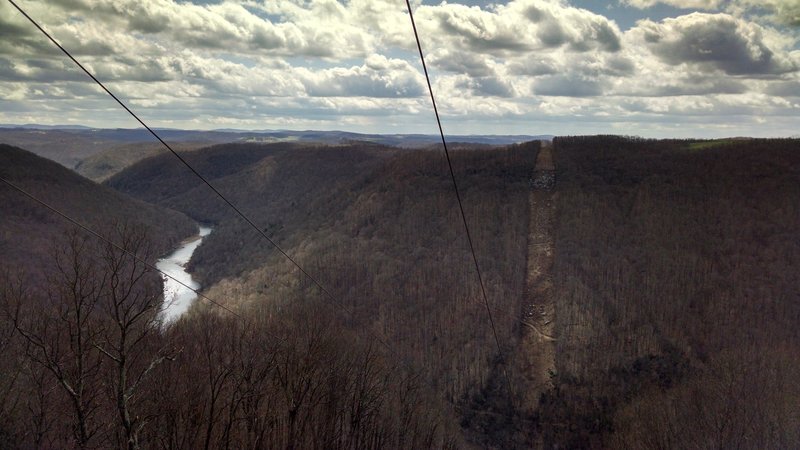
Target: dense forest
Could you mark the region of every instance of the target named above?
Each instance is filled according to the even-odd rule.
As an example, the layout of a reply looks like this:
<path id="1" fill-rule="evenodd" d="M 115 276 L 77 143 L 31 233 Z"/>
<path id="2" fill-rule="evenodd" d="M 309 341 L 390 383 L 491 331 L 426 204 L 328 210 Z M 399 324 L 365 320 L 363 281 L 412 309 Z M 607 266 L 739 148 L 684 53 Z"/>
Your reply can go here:
<path id="1" fill-rule="evenodd" d="M 558 178 L 554 276 L 557 311 L 556 387 L 543 401 L 540 412 L 542 430 L 551 445 L 575 448 L 790 448 L 798 446 L 800 390 L 795 380 L 800 376 L 800 279 L 797 275 L 800 259 L 800 143 L 796 140 L 658 141 L 610 137 L 557 138 L 554 142 Z"/>
<path id="2" fill-rule="evenodd" d="M 119 192 L 86 179 L 56 163 L 15 147 L 0 144 L 0 176 L 39 199 L 58 209 L 87 226 L 106 234 L 113 233 L 117 225 L 135 226 L 148 228 L 152 247 L 157 254 L 166 252 L 182 239 L 195 233 L 196 225 L 185 215 L 176 211 L 156 206 L 124 195 Z M 43 272 L 37 268 L 45 263 L 65 232 L 72 229 L 73 225 L 0 181 L 0 204 L 2 208 L 0 216 L 0 270 L 11 268 L 26 268 L 27 275 L 39 279 Z"/>
<path id="3" fill-rule="evenodd" d="M 794 273 L 800 261 L 800 151 L 797 140 L 664 141 L 600 136 L 556 138 L 544 153 L 537 142 L 498 148 L 454 145 L 453 162 L 498 334 L 495 344 L 445 160 L 440 148 L 410 150 L 358 142 L 332 146 L 297 144 L 226 144 L 183 153 L 189 162 L 326 288 L 326 294 L 244 223 L 171 155 L 154 156 L 134 163 L 99 186 L 70 174 L 93 197 L 116 189 L 118 198 L 161 211 L 171 209 L 176 224 L 206 223 L 215 228 L 192 257 L 191 268 L 208 295 L 232 313 L 202 300 L 176 323 L 164 328 L 158 318 L 162 295 L 158 276 L 113 248 L 65 227 L 50 234 L 50 257 L 34 268 L 46 274 L 36 290 L 8 268 L 3 274 L 0 305 L 0 448 L 314 448 L 337 449 L 374 448 L 792 448 L 800 444 L 800 389 L 794 381 L 800 376 L 800 285 Z M 151 260 L 163 253 L 162 216 L 138 215 L 138 225 L 116 220 L 107 235 Z M 27 160 L 11 172 L 40 196 L 81 189 L 55 189 L 56 181 L 26 172 Z M 532 183 L 538 154 L 548 155 L 555 155 L 555 186 Z M 536 367 L 540 340 L 530 338 L 544 323 L 552 334 L 552 368 Z M 18 208 L 25 202 L 2 190 L 5 205 Z M 171 224 L 176 240 L 193 232 Z M 548 287 L 531 286 L 531 270 L 543 270 L 535 278 Z M 537 323 L 538 306 L 553 308 Z M 549 263 L 531 261 L 532 255 L 547 256 Z M 545 240 L 552 246 L 531 254 Z M 552 215 L 531 208 L 551 208 Z"/>
<path id="4" fill-rule="evenodd" d="M 119 446 L 134 439 L 139 447 L 192 448 L 363 448 L 458 448 L 468 445 L 459 419 L 484 400 L 486 385 L 496 383 L 501 361 L 489 326 L 445 161 L 440 150 L 401 150 L 369 144 L 333 146 L 244 145 L 216 146 L 185 155 L 195 166 L 269 233 L 334 295 L 334 299 L 320 295 L 319 290 L 220 204 L 186 170 L 169 159 L 149 158 L 112 177 L 107 185 L 148 201 L 174 208 L 215 228 L 192 262 L 209 295 L 238 312 L 238 317 L 204 304 L 164 333 L 149 331 L 130 371 L 147 372 L 128 406 L 140 420 L 138 427 L 101 420 L 119 404 L 111 390 L 98 388 L 119 368 L 101 349 L 88 350 L 97 363 L 86 390 L 110 394 L 93 397 L 86 426 L 97 430 L 90 436 L 75 432 L 82 428 L 60 416 L 47 418 L 54 425 L 35 442 L 82 442 L 85 447 Z M 532 143 L 503 149 L 456 148 L 454 161 L 504 352 L 515 346 L 524 280 L 527 227 L 529 180 L 539 143 Z M 21 422 L 47 419 L 33 416 L 30 408 L 19 407 L 8 413 L 9 442 L 31 443 L 34 436 L 19 433 Z M 10 315 L 29 300 L 13 288 L 5 294 Z M 53 401 L 68 402 L 69 390 L 55 390 Z M 107 313 L 95 312 L 98 329 L 106 329 Z M 37 384 L 21 375 L 16 383 Z M 150 371 L 147 361 L 158 361 Z M 71 426 L 71 438 L 62 433 Z"/>
<path id="5" fill-rule="evenodd" d="M 265 231 L 314 275 L 336 297 L 337 303 L 321 297 L 323 314 L 344 317 L 348 326 L 390 343 L 392 352 L 420 373 L 429 388 L 434 388 L 450 404 L 464 409 L 481 398 L 485 386 L 496 376 L 497 355 L 442 150 L 401 150 L 368 144 L 334 147 L 301 147 L 282 144 L 258 147 L 269 154 L 244 168 L 229 170 L 216 166 L 214 184 L 258 223 L 266 225 Z M 454 162 L 488 288 L 505 352 L 514 347 L 521 308 L 527 233 L 529 180 L 539 143 L 531 143 L 506 149 L 456 148 Z M 157 193 L 177 191 L 163 188 L 146 176 L 155 162 L 147 161 L 109 180 L 110 186 L 179 209 L 201 221 L 215 223 L 217 228 L 195 255 L 191 264 L 204 283 L 216 284 L 208 293 L 238 305 L 247 304 L 280 309 L 285 299 L 316 298 L 320 293 L 247 225 L 220 206 L 209 202 L 208 189 L 185 175 L 186 180 L 172 178 L 171 182 L 182 187 L 174 197 L 159 197 Z M 218 155 L 247 151 L 245 145 L 217 147 L 191 155 L 206 161 L 218 160 Z"/>

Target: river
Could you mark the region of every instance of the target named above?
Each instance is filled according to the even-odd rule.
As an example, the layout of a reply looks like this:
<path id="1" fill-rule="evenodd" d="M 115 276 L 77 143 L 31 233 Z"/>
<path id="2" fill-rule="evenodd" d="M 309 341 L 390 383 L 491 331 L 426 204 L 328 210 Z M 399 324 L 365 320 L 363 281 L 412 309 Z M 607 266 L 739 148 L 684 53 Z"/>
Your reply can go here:
<path id="1" fill-rule="evenodd" d="M 197 294 L 192 289 L 196 290 L 201 287 L 186 270 L 186 265 L 205 237 L 211 233 L 212 228 L 200 226 L 198 235 L 192 239 L 185 241 L 172 253 L 158 260 L 156 264 L 156 268 L 176 279 L 170 278 L 162 275 L 164 282 L 164 300 L 165 304 L 162 313 L 163 324 L 168 324 L 178 318 L 189 309 L 193 301 L 197 298 Z M 178 282 L 178 281 L 192 288 L 191 290 Z"/>

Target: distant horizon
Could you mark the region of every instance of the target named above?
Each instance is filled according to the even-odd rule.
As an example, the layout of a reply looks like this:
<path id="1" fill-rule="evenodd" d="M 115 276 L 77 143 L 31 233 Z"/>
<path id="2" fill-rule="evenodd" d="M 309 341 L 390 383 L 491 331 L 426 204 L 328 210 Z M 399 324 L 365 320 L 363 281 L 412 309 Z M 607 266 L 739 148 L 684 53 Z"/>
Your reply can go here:
<path id="1" fill-rule="evenodd" d="M 154 130 L 196 132 L 219 132 L 242 133 L 272 133 L 289 132 L 300 133 L 305 132 L 328 133 L 342 133 L 364 135 L 371 135 L 388 136 L 395 135 L 412 136 L 439 137 L 439 133 L 396 133 L 390 132 L 384 133 L 362 132 L 343 129 L 322 129 L 300 128 L 296 129 L 282 128 L 243 129 L 237 128 L 214 128 L 208 129 L 194 128 L 150 127 Z M 16 124 L 12 123 L 0 123 L 0 129 L 69 130 L 103 130 L 148 131 L 143 127 L 102 127 L 79 124 L 56 124 L 52 125 L 33 123 Z M 510 134 L 500 133 L 496 134 L 478 133 L 471 134 L 450 134 L 450 136 L 512 136 L 530 137 L 557 136 L 549 133 L 521 134 Z"/>
<path id="2" fill-rule="evenodd" d="M 528 137 L 591 136 L 600 136 L 604 135 L 637 137 L 647 139 L 684 139 L 713 140 L 742 138 L 753 139 L 800 139 L 800 133 L 795 132 L 790 134 L 772 135 L 762 134 L 758 135 L 736 134 L 694 135 L 684 133 L 672 134 L 648 134 L 638 133 L 633 130 L 611 130 L 581 133 L 515 132 L 504 133 L 498 132 L 462 133 L 464 132 L 448 133 L 445 128 L 445 137 L 452 136 L 503 136 L 510 137 L 517 136 Z M 435 129 L 429 132 L 407 131 L 393 131 L 379 132 L 364 130 L 333 128 L 243 128 L 228 127 L 220 128 L 185 128 L 170 126 L 155 126 L 148 124 L 152 130 L 192 132 L 264 133 L 292 132 L 297 133 L 307 132 L 326 133 L 343 133 L 361 135 L 392 136 L 430 136 L 439 138 L 439 134 Z M 145 127 L 125 126 L 95 126 L 82 123 L 74 124 L 57 123 L 53 124 L 37 123 L 0 123 L 0 129 L 64 130 L 106 130 L 147 131 Z M 800 116 L 797 121 L 800 125 Z"/>
<path id="3" fill-rule="evenodd" d="M 452 137 L 502 137 L 551 138 L 571 136 L 594 136 L 605 135 L 631 137 L 635 137 L 647 139 L 710 140 L 739 139 L 800 139 L 800 132 L 793 135 L 770 136 L 728 135 L 713 137 L 691 136 L 646 136 L 635 134 L 609 133 L 575 134 L 527 133 L 474 133 L 470 134 L 445 134 L 445 138 Z M 419 136 L 439 139 L 439 134 L 413 132 L 409 133 L 395 132 L 382 133 L 353 131 L 344 129 L 240 129 L 236 128 L 196 129 L 165 127 L 150 127 L 155 131 L 170 131 L 189 132 L 248 133 L 263 134 L 287 132 L 292 133 L 338 133 L 371 136 Z M 139 131 L 148 132 L 144 127 L 102 127 L 79 124 L 57 124 L 53 125 L 32 123 L 19 124 L 11 123 L 0 123 L 0 129 L 20 129 L 61 131 L 78 130 L 88 131 L 93 130 L 112 131 L 116 130 L 127 131 Z"/>

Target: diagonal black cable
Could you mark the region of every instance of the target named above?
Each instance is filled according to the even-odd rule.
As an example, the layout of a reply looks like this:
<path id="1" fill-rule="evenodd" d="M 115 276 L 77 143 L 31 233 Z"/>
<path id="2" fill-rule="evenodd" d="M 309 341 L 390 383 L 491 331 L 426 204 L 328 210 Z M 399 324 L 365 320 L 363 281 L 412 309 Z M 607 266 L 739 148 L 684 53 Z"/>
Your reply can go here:
<path id="1" fill-rule="evenodd" d="M 62 46 L 13 0 L 8 0 L 12 5 L 86 74 L 152 135 L 184 165 L 232 209 L 251 227 L 266 240 L 310 280 L 332 301 L 351 315 L 355 313 L 342 303 L 274 241 L 236 206 L 230 201 L 125 104 Z M 505 359 L 502 351 L 475 251 L 457 184 L 438 112 L 413 15 L 409 2 L 405 0 L 407 5 L 436 117 L 450 173 L 480 284 L 485 307 L 486 307 L 494 337 L 501 359 Z M 8 184 L 67 220 L 99 238 L 119 248 L 116 244 L 107 240 L 97 233 L 3 179 Z M 236 313 L 161 271 L 151 266 L 155 270 L 171 278 L 194 292 L 199 296 L 239 317 Z M 384 339 L 373 330 L 369 332 L 383 346 L 389 350 L 393 350 Z M 504 372 L 509 391 L 513 393 L 507 372 L 504 365 Z M 126 251 L 141 262 L 140 258 Z"/>
<path id="2" fill-rule="evenodd" d="M 1 181 L 62 218 L 90 234 L 122 251 L 130 256 L 137 261 L 145 265 L 150 269 L 155 271 L 172 280 L 189 290 L 213 305 L 221 308 L 239 318 L 243 318 L 239 314 L 195 289 L 169 274 L 148 263 L 137 255 L 125 249 L 104 237 L 100 234 L 77 221 L 51 205 L 36 197 L 20 187 L 0 176 Z M 494 307 L 495 312 L 503 313 L 516 320 L 521 324 L 532 328 L 538 333 L 549 338 L 549 336 L 543 334 L 532 324 L 516 317 L 510 312 Z"/>
<path id="3" fill-rule="evenodd" d="M 510 396 L 513 400 L 513 391 L 506 367 L 504 354 L 501 346 L 490 306 L 486 292 L 484 283 L 465 213 L 461 197 L 447 145 L 436 103 L 420 40 L 409 0 L 405 0 L 421 61 L 440 134 L 442 143 L 459 208 L 479 282 L 484 302 L 499 355 L 503 364 L 503 370 Z"/>
<path id="4" fill-rule="evenodd" d="M 106 238 L 99 233 L 82 224 L 44 201 L 39 199 L 22 188 L 0 176 L 0 181 L 21 193 L 30 199 L 43 206 L 52 212 L 69 222 L 126 254 L 150 269 L 160 273 L 183 286 L 214 305 L 241 319 L 239 314 L 227 307 L 203 294 L 169 274 L 161 270 L 132 252 L 112 241 Z"/>
<path id="5" fill-rule="evenodd" d="M 153 130 L 113 93 L 62 46 L 13 0 L 8 0 L 11 4 L 85 73 L 137 121 L 195 175 L 199 178 L 241 218 L 266 240 L 321 290 L 328 298 L 353 316 L 353 311 L 342 303 L 285 251 L 237 207 L 230 201 Z M 386 348 L 391 349 L 379 336 L 375 336 Z"/>

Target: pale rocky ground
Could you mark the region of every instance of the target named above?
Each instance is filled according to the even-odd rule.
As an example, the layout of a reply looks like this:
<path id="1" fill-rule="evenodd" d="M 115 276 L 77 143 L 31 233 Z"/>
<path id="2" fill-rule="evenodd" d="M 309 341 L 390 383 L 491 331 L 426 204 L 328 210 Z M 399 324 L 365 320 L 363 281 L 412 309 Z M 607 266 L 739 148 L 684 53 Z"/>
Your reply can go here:
<path id="1" fill-rule="evenodd" d="M 533 181 L 534 186 L 530 194 L 530 219 L 528 245 L 526 292 L 528 300 L 523 313 L 524 330 L 521 345 L 523 350 L 521 356 L 529 387 L 522 397 L 526 408 L 535 409 L 541 394 L 551 388 L 551 374 L 555 369 L 555 340 L 554 334 L 556 315 L 553 300 L 553 287 L 552 270 L 554 250 L 553 233 L 555 210 L 555 194 L 550 190 L 555 180 L 552 152 L 552 146 L 545 142 L 538 156 Z"/>

